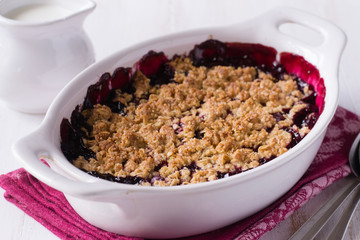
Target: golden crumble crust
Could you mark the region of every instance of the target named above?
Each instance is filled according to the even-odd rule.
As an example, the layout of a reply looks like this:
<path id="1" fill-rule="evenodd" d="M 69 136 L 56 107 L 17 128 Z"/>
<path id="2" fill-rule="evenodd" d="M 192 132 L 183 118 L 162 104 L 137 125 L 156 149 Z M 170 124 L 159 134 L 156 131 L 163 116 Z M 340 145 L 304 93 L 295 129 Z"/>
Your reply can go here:
<path id="1" fill-rule="evenodd" d="M 136 72 L 133 84 L 135 91 L 133 96 L 118 90 L 115 98 L 125 106 L 124 114 L 112 113 L 109 107 L 97 104 L 91 109 L 84 110 L 82 114 L 92 128 L 88 139 L 83 139 L 86 146 L 96 153 L 96 159 L 92 158 L 88 161 L 81 156 L 74 161 L 74 165 L 86 171 L 95 171 L 102 174 L 109 174 L 119 177 L 136 176 L 145 179 L 141 184 L 159 186 L 184 185 L 215 180 L 232 172 L 241 172 L 261 165 L 264 160 L 268 160 L 283 154 L 292 140 L 291 134 L 285 130 L 286 126 L 296 128 L 292 120 L 293 115 L 307 106 L 299 101 L 311 93 L 309 89 L 299 90 L 296 80 L 291 75 L 285 75 L 283 79 L 277 79 L 253 67 L 241 67 L 217 66 L 210 68 L 193 66 L 191 60 L 186 57 L 175 57 L 171 63 L 175 70 L 174 82 L 167 84 L 151 86 L 148 78 L 140 72 Z M 303 135 L 311 131 L 306 127 L 297 130 Z M 281 112 L 283 119 L 276 119 L 274 115 Z M 138 101 L 133 101 L 134 96 Z"/>

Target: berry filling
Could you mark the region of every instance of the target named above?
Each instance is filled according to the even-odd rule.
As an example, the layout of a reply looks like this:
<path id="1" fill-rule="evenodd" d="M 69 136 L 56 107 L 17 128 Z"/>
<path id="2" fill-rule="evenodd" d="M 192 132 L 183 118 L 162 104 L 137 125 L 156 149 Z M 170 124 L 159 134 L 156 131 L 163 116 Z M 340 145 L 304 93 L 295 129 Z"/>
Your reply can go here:
<path id="1" fill-rule="evenodd" d="M 141 71 L 144 75 L 150 79 L 150 83 L 151 85 L 162 84 L 166 84 L 170 82 L 173 78 L 175 73 L 173 67 L 169 65 L 169 61 L 166 55 L 162 52 L 149 51 L 146 55 L 145 55 L 136 63 L 135 68 L 136 70 Z"/>

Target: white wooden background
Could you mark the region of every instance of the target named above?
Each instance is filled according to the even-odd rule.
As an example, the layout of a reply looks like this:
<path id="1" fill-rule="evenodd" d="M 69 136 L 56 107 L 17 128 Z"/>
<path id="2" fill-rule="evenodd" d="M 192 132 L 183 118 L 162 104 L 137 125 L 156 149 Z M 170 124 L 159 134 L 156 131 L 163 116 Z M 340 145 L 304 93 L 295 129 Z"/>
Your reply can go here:
<path id="1" fill-rule="evenodd" d="M 269 1 L 263 0 L 97 0 L 97 8 L 87 19 L 84 26 L 92 41 L 97 55 L 98 61 L 115 51 L 141 41 L 169 33 L 209 26 L 219 26 L 243 21 L 278 6 L 290 6 L 305 10 L 323 17 L 335 23 L 344 30 L 348 38 L 348 42 L 340 66 L 340 105 L 360 115 L 360 80 L 358 73 L 360 58 L 360 1 L 348 0 L 276 0 Z M 0 175 L 21 167 L 11 153 L 11 145 L 19 138 L 35 129 L 43 119 L 43 115 L 34 115 L 19 113 L 8 108 L 0 101 L 0 151 L 1 155 L 0 164 Z M 58 239 L 52 233 L 17 208 L 0 197 L 0 239 L 45 240 Z M 319 198 L 313 200 L 261 239 L 287 239 L 290 234 L 296 230 L 321 203 L 336 191 L 337 186 L 335 185 L 321 194 Z M 358 214 L 354 220 L 353 225 L 348 232 L 348 239 L 359 239 L 358 233 L 360 220 Z M 0 188 L 1 195 L 5 192 Z"/>

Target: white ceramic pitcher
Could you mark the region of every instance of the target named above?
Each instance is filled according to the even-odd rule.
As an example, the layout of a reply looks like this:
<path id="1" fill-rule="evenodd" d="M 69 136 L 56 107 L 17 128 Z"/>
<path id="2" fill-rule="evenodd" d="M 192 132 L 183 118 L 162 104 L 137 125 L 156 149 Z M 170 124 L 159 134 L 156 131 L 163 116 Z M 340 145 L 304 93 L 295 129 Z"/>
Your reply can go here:
<path id="1" fill-rule="evenodd" d="M 85 18 L 96 6 L 92 0 L 0 0 L 0 97 L 10 108 L 29 113 L 44 113 L 53 99 L 66 84 L 78 73 L 89 65 L 94 62 L 94 52 L 90 41 L 83 29 L 83 22 Z"/>

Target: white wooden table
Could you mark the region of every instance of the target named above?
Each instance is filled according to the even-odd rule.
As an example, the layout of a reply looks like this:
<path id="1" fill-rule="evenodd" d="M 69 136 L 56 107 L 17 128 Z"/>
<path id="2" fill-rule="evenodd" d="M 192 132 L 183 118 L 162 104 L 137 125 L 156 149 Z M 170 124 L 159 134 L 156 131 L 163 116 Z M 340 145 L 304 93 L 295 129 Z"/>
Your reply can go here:
<path id="1" fill-rule="evenodd" d="M 87 19 L 85 23 L 85 29 L 91 38 L 97 55 L 98 61 L 115 51 L 141 41 L 158 36 L 179 31 L 209 26 L 224 25 L 242 21 L 269 10 L 274 7 L 282 5 L 290 6 L 309 11 L 332 21 L 344 30 L 348 38 L 348 42 L 340 66 L 340 105 L 360 115 L 360 78 L 358 73 L 360 58 L 360 30 L 359 26 L 360 20 L 360 1 L 350 0 L 274 0 L 270 1 L 262 0 L 114 0 L 95 0 L 98 4 L 96 9 Z M 0 140 L 0 175 L 21 167 L 12 155 L 11 147 L 15 140 L 35 129 L 42 121 L 44 115 L 34 115 L 19 113 L 8 108 L 0 101 L 0 132 L 2 136 Z M 37 222 L 26 215 L 16 207 L 0 196 L 0 239 L 24 239 L 49 240 L 58 238 Z M 287 239 L 309 216 L 315 210 L 330 196 L 337 190 L 337 184 L 335 184 L 307 204 L 261 239 Z M 359 213 L 354 218 L 352 227 L 348 231 L 348 239 L 359 239 L 360 225 Z M 5 192 L 0 188 L 1 195 Z"/>

